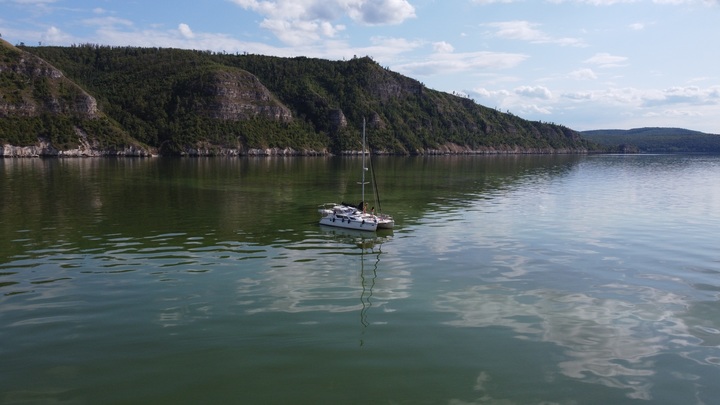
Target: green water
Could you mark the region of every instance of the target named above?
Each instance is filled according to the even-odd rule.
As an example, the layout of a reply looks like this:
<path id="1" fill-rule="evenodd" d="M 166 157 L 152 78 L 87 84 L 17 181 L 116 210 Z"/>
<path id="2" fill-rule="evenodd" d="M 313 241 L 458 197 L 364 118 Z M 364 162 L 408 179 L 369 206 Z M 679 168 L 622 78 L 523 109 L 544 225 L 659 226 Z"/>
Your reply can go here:
<path id="1" fill-rule="evenodd" d="M 373 158 L 383 210 L 395 215 L 396 230 L 363 235 L 318 226 L 317 204 L 359 200 L 360 160 L 351 158 L 165 159 L 0 159 L 0 404 L 246 403 L 279 404 L 716 404 L 720 395 L 720 156 L 559 156 Z"/>

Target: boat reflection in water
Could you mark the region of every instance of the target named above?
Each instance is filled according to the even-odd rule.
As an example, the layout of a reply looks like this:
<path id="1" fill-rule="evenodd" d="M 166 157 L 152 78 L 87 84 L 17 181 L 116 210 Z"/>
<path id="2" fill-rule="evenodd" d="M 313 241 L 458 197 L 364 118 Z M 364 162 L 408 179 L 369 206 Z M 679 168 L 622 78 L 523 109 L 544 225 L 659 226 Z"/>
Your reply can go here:
<path id="1" fill-rule="evenodd" d="M 373 289 L 378 278 L 378 269 L 382 252 L 382 245 L 392 239 L 393 233 L 392 229 L 380 230 L 375 234 L 371 234 L 361 231 L 323 226 L 321 226 L 321 231 L 326 235 L 331 236 L 337 241 L 346 244 L 355 246 L 359 248 L 360 262 L 360 300 L 361 304 L 360 319 L 364 335 L 365 329 L 371 324 L 368 320 L 368 314 L 373 305 Z M 360 346 L 364 346 L 364 341 L 361 336 L 360 342 Z M 353 256 L 359 252 L 352 252 Z"/>

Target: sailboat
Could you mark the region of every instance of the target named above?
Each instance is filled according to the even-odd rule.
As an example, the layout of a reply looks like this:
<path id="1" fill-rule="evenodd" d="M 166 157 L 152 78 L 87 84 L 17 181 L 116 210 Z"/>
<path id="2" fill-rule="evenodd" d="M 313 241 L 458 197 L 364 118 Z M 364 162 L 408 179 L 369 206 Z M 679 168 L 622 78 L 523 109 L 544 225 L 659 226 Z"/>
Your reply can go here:
<path id="1" fill-rule="evenodd" d="M 375 231 L 379 228 L 384 229 L 392 229 L 394 226 L 394 220 L 390 216 L 382 214 L 375 215 L 374 208 L 368 213 L 367 204 L 365 200 L 365 185 L 370 183 L 366 182 L 365 176 L 368 169 L 366 166 L 365 135 L 365 119 L 363 119 L 362 154 L 362 175 L 360 184 L 362 198 L 360 203 L 357 207 L 346 203 L 326 203 L 321 205 L 318 210 L 321 215 L 319 223 L 323 225 L 363 231 Z"/>

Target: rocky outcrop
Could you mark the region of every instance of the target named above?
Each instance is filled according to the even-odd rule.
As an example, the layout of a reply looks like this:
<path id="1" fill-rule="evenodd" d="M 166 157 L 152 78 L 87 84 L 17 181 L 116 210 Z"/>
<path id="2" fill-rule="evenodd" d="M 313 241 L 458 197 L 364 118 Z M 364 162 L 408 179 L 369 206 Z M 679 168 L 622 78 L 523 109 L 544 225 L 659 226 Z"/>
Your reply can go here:
<path id="1" fill-rule="evenodd" d="M 45 113 L 70 115 L 87 119 L 92 119 L 98 116 L 97 101 L 73 82 L 65 77 L 62 72 L 43 60 L 33 55 L 18 49 L 3 41 L 0 45 L 0 74 L 7 81 L 16 83 L 13 89 L 0 87 L 0 116 L 35 117 Z"/>
<path id="2" fill-rule="evenodd" d="M 330 121 L 332 130 L 335 131 L 346 128 L 348 124 L 345 116 L 342 110 L 338 109 L 330 110 Z"/>
<path id="3" fill-rule="evenodd" d="M 369 78 L 369 91 L 372 96 L 384 102 L 392 98 L 404 97 L 410 95 L 417 95 L 422 93 L 424 85 L 418 81 L 398 74 L 382 68 L 373 62 L 369 66 L 368 72 Z"/>
<path id="4" fill-rule="evenodd" d="M 195 100 L 195 105 L 191 107 L 209 117 L 217 119 L 234 121 L 250 119 L 258 116 L 276 121 L 287 122 L 291 121 L 293 117 L 290 109 L 282 104 L 260 81 L 256 76 L 242 70 L 212 72 L 208 77 L 204 76 L 196 79 L 194 83 L 188 87 L 192 91 L 185 96 Z"/>
<path id="5" fill-rule="evenodd" d="M 372 128 L 381 130 L 385 130 L 387 127 L 386 123 L 382 119 L 380 115 L 375 111 L 373 111 L 369 118 L 368 123 L 371 129 Z"/>

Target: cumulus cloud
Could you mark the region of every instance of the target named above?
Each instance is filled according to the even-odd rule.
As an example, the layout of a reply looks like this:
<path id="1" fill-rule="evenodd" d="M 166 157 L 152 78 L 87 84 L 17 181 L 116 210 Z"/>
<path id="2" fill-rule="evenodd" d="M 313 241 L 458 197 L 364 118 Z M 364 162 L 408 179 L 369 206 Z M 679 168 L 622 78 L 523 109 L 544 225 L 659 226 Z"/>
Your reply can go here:
<path id="1" fill-rule="evenodd" d="M 381 24 L 398 24 L 409 18 L 415 17 L 415 11 L 413 6 L 406 0 L 367 0 L 363 1 L 355 1 L 349 2 L 348 13 L 350 17 L 359 22 L 372 25 Z"/>
<path id="2" fill-rule="evenodd" d="M 690 128 L 698 126 L 698 117 L 709 117 L 715 114 L 720 103 L 720 86 L 705 87 L 689 85 L 672 87 L 661 89 L 647 89 L 631 87 L 615 87 L 592 90 L 556 90 L 543 86 L 521 86 L 513 89 L 480 87 L 473 89 L 470 94 L 478 98 L 480 103 L 503 111 L 507 110 L 529 119 L 544 119 L 549 115 L 564 117 L 563 122 L 573 128 L 583 126 L 591 128 L 596 125 L 608 125 L 608 122 L 624 122 L 627 127 L 648 125 L 647 118 L 652 118 L 653 125 L 662 126 L 685 126 Z M 718 130 L 705 129 L 710 133 Z M 577 122 L 567 118 L 572 116 Z"/>
<path id="3" fill-rule="evenodd" d="M 522 105 L 519 111 L 523 114 L 534 114 L 549 115 L 553 113 L 553 108 L 546 106 L 539 106 L 535 104 Z"/>
<path id="4" fill-rule="evenodd" d="M 41 43 L 47 45 L 67 42 L 69 40 L 70 36 L 54 26 L 49 27 L 41 36 Z"/>
<path id="5" fill-rule="evenodd" d="M 373 25 L 398 24 L 410 18 L 415 17 L 415 8 L 406 0 L 230 0 L 242 8 L 256 12 L 264 17 L 260 27 L 270 30 L 279 40 L 291 45 L 298 45 L 308 41 L 316 41 L 323 38 L 332 38 L 340 31 L 345 29 L 344 25 L 334 23 L 338 20 L 347 17 L 360 24 Z"/>
<path id="6" fill-rule="evenodd" d="M 514 90 L 515 94 L 525 97 L 530 98 L 534 98 L 543 99 L 547 100 L 552 98 L 552 93 L 548 88 L 541 86 L 521 86 Z"/>
<path id="7" fill-rule="evenodd" d="M 676 105 L 695 106 L 720 105 L 720 86 L 703 87 L 693 86 L 678 86 L 664 89 L 641 89 L 629 87 L 621 88 L 614 88 L 592 91 L 573 92 L 563 93 L 562 98 L 573 100 L 584 100 L 598 102 L 607 105 L 615 105 L 627 108 L 654 108 L 660 106 Z"/>
<path id="8" fill-rule="evenodd" d="M 491 90 L 484 88 L 476 88 L 471 92 L 483 98 L 502 98 L 510 96 L 510 92 L 506 90 Z"/>
<path id="9" fill-rule="evenodd" d="M 450 44 L 444 41 L 440 41 L 442 42 L 437 42 L 433 44 L 434 51 L 438 53 L 451 53 L 454 51 L 454 47 Z"/>
<path id="10" fill-rule="evenodd" d="M 190 28 L 187 24 L 182 23 L 178 25 L 178 29 L 181 35 L 185 38 L 190 39 L 194 38 L 194 34 Z"/>
<path id="11" fill-rule="evenodd" d="M 261 23 L 261 27 L 269 30 L 275 34 L 275 36 L 283 42 L 290 45 L 301 45 L 316 41 L 322 38 L 334 37 L 337 32 L 344 30 L 344 25 L 333 25 L 328 22 L 316 20 L 294 20 L 266 19 Z"/>
<path id="12" fill-rule="evenodd" d="M 720 86 L 716 86 L 707 88 L 703 88 L 696 86 L 676 86 L 653 93 L 643 98 L 643 104 L 650 107 L 664 105 L 677 105 L 681 104 L 698 106 L 699 105 L 715 105 L 720 104 Z"/>

